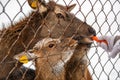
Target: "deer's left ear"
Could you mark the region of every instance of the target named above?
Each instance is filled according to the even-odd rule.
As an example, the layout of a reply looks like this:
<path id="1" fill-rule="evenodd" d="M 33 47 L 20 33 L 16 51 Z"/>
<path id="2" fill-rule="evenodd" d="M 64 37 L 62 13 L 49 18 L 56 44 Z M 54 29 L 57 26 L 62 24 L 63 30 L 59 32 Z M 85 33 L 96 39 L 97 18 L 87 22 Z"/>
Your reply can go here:
<path id="1" fill-rule="evenodd" d="M 38 9 L 40 13 L 46 12 L 47 11 L 46 2 L 45 4 L 44 0 L 28 0 L 28 2 L 29 6 L 33 9 Z"/>
<path id="2" fill-rule="evenodd" d="M 77 5 L 75 4 L 73 4 L 69 6 L 68 5 L 67 9 L 69 12 L 73 9 L 75 9 L 73 8 Z"/>
<path id="3" fill-rule="evenodd" d="M 37 7 L 38 0 L 28 0 L 28 2 L 29 6 L 33 9 L 36 9 Z"/>
<path id="4" fill-rule="evenodd" d="M 34 53 L 33 49 L 30 50 L 26 52 L 23 52 L 14 56 L 13 58 L 21 63 L 25 64 L 26 63 L 27 63 L 32 60 L 37 58 Z"/>

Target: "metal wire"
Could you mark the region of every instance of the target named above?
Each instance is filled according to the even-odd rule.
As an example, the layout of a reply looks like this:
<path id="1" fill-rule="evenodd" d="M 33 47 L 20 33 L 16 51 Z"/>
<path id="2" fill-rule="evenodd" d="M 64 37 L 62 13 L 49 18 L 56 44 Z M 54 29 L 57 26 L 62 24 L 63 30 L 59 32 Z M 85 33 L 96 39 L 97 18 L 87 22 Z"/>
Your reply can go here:
<path id="1" fill-rule="evenodd" d="M 61 4 L 66 6 L 70 5 L 74 3 L 76 4 L 76 6 L 71 13 L 75 14 L 73 15 L 75 16 L 84 22 L 85 22 L 91 26 L 96 30 L 97 36 L 101 36 L 106 35 L 113 36 L 120 35 L 120 0 L 68 0 L 54 0 L 56 3 Z M 120 62 L 120 55 L 119 55 L 114 59 L 110 59 L 108 56 L 109 53 L 106 52 L 102 49 L 98 47 L 96 43 L 93 43 L 90 50 L 86 56 L 87 56 L 89 63 L 87 67 L 89 68 L 93 80 L 120 80 L 120 70 L 119 66 Z M 13 0 L 15 1 L 9 0 L 5 0 L 7 1 L 2 0 L 4 1 L 0 1 L 0 26 L 2 26 L 3 27 L 5 31 L 3 33 L 1 30 L 0 35 L 0 43 L 2 43 L 1 40 L 4 36 L 7 31 L 7 27 L 5 30 L 6 24 L 10 23 L 9 24 L 14 27 L 14 25 L 16 22 L 16 20 L 20 21 L 20 17 L 19 15 L 21 15 L 28 18 L 28 14 L 26 10 L 27 7 L 29 7 L 27 1 L 23 0 L 24 1 L 18 0 Z M 4 57 L 0 57 L 0 65 L 7 64 L 15 63 L 15 61 L 11 61 L 5 59 L 10 55 L 11 51 L 17 42 L 21 37 L 22 33 L 29 25 L 28 25 L 31 21 L 33 18 L 32 16 L 36 14 L 32 14 L 29 18 L 25 26 L 18 35 L 17 39 L 16 39 L 8 50 L 6 54 Z M 28 45 L 25 45 L 24 42 L 21 42 L 23 47 L 24 47 L 24 51 L 27 51 L 34 40 L 37 36 L 42 27 L 40 26 L 44 25 L 51 35 L 51 31 L 49 29 L 49 25 L 47 25 L 44 21 L 40 23 L 42 24 L 40 25 L 35 25 L 40 27 L 35 31 L 36 30 L 32 30 L 32 31 L 34 35 L 32 39 L 28 42 Z M 6 80 L 9 80 L 10 74 L 12 74 L 17 66 L 17 64 L 15 64 L 15 65 L 10 71 L 8 76 L 5 77 L 7 77 Z M 10 12 L 9 9 L 14 11 L 15 8 L 17 8 L 17 12 L 14 13 L 14 17 Z M 64 35 L 67 29 L 72 24 L 70 23 L 69 23 L 62 34 Z M 28 69 L 23 74 L 21 78 L 21 80 L 24 80 L 25 74 L 26 74 Z M 51 69 L 53 68 L 49 61 L 48 62 L 50 65 Z M 81 28 L 82 24 L 81 24 L 77 30 Z M 2 71 L 2 67 L 0 67 L 1 70 L 0 71 Z M 60 26 L 59 22 L 58 20 L 58 23 Z M 0 52 L 0 56 L 2 55 Z M 71 21 L 71 23 L 73 19 L 74 20 L 73 18 Z M 54 30 L 54 29 L 55 28 L 51 29 Z M 77 32 L 78 31 L 74 32 L 77 33 Z M 74 36 L 75 35 L 71 36 L 74 37 Z M 14 4 L 14 9 L 13 7 Z M 36 79 L 38 76 L 35 78 Z M 12 4 L 12 8 L 11 6 Z M 19 16 L 19 18 L 17 17 Z M 1 34 L 2 32 L 2 36 Z M 62 37 L 61 35 L 60 37 Z M 52 56 L 54 56 L 53 54 Z M 33 62 L 32 64 L 34 64 Z M 1 76 L 0 78 L 1 80 Z M 13 3 L 14 2 L 16 3 Z M 8 21 L 5 21 L 6 20 Z M 64 61 L 63 62 L 64 64 Z"/>

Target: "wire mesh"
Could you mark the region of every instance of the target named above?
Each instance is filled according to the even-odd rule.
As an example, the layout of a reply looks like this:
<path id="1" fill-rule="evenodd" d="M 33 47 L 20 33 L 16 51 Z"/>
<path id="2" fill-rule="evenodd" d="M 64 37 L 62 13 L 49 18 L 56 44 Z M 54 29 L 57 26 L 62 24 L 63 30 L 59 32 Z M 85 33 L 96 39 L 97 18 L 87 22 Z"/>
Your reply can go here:
<path id="1" fill-rule="evenodd" d="M 33 72 L 35 71 L 31 69 L 31 70 L 27 69 L 29 68 L 34 65 L 33 61 L 29 66 L 27 63 L 28 68 L 25 70 L 18 69 L 18 73 L 14 72 L 14 71 L 19 64 L 21 65 L 21 63 L 17 62 L 17 63 L 11 59 L 7 60 L 6 59 L 12 51 L 16 53 L 26 51 L 33 47 L 37 41 L 35 42 L 34 43 L 34 39 L 39 36 L 38 33 L 41 29 L 41 27 L 39 23 L 38 25 L 34 24 L 32 25 L 39 26 L 40 26 L 37 30 L 35 29 L 31 29 L 31 33 L 33 33 L 34 34 L 30 41 L 27 41 L 27 38 L 24 40 L 25 42 L 18 43 L 17 41 L 21 39 L 22 36 L 21 36 L 26 28 L 28 29 L 29 25 L 27 24 L 31 23 L 31 20 L 33 20 L 33 15 L 35 15 L 34 13 L 29 16 L 30 12 L 33 11 L 29 6 L 26 0 L 3 0 L 1 1 L 0 2 L 0 25 L 2 30 L 3 27 L 4 31 L 2 32 L 1 30 L 0 34 L 0 42 L 2 46 L 0 46 L 0 65 L 4 65 L 2 66 L 0 66 L 0 75 L 1 73 L 0 79 L 16 80 L 17 79 L 24 80 L 22 79 L 29 80 L 34 80 L 35 73 L 32 74 L 32 72 L 30 75 L 29 71 L 33 71 Z M 55 2 L 59 4 L 67 6 L 75 3 L 76 4 L 75 8 L 70 12 L 74 14 L 74 16 L 75 16 L 84 22 L 85 22 L 91 26 L 96 30 L 97 36 L 101 36 L 106 35 L 115 36 L 120 34 L 120 0 L 68 0 L 70 1 L 64 0 L 56 0 Z M 120 74 L 119 63 L 120 63 L 119 54 L 116 58 L 112 59 L 109 59 L 108 57 L 108 53 L 106 52 L 102 49 L 98 47 L 96 43 L 93 43 L 90 50 L 87 55 L 88 61 L 89 61 L 88 68 L 92 77 L 93 80 L 119 80 L 120 78 Z M 7 33 L 9 33 L 7 30 L 8 27 L 5 27 L 9 24 L 14 28 L 14 27 L 20 25 L 16 23 L 22 21 L 23 16 L 24 17 L 27 17 L 28 21 L 27 20 L 26 24 L 22 30 L 19 29 L 15 32 L 13 33 L 19 33 L 17 38 L 13 43 L 12 39 L 14 39 L 14 36 L 8 39 L 9 40 L 11 40 L 11 43 L 9 48 L 7 47 L 3 50 L 8 50 L 6 54 L 1 54 L 5 51 L 1 50 L 3 46 L 7 46 L 7 45 L 2 44 L 1 39 L 5 38 L 6 41 L 8 36 L 3 36 Z M 7 64 L 7 67 L 14 66 L 13 68 L 6 70 L 10 72 L 9 73 L 7 76 L 3 76 L 5 72 L 1 71 L 8 68 L 5 67 Z M 39 22 L 46 26 L 46 28 L 48 31 L 50 36 L 52 30 L 54 30 L 54 28 L 51 30 L 49 30 L 49 25 L 47 23 L 38 21 Z M 18 45 L 18 49 L 21 45 L 23 47 L 19 50 L 14 50 L 16 44 Z M 20 75 L 18 77 L 10 76 L 12 74 L 16 74 Z M 69 27 L 72 23 L 70 23 L 65 26 Z M 40 16 L 36 17 L 36 21 L 37 21 L 39 17 Z M 28 75 L 30 77 L 24 78 L 26 77 L 24 76 Z M 58 20 L 57 24 L 61 25 Z M 66 30 L 65 28 L 64 32 L 68 32 Z M 23 33 L 26 34 L 28 34 L 28 32 Z M 8 34 L 11 36 L 14 34 Z M 12 54 L 10 57 L 15 55 Z M 52 65 L 51 68 L 53 68 Z M 35 80 L 37 78 L 36 76 Z M 16 24 L 15 26 L 13 25 Z M 61 33 L 64 34 L 66 33 Z M 72 37 L 75 35 L 71 36 Z M 38 38 L 41 39 L 43 38 Z M 27 45 L 24 44 L 26 43 Z"/>

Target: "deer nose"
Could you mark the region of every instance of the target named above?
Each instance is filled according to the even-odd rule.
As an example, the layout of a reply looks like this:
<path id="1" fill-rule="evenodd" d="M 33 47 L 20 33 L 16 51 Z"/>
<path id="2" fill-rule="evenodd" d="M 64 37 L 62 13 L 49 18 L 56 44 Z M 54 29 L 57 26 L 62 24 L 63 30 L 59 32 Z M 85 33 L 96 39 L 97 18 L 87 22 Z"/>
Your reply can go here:
<path id="1" fill-rule="evenodd" d="M 96 36 L 96 32 L 93 28 L 89 27 L 91 28 L 88 28 L 89 33 L 90 33 L 94 36 Z"/>

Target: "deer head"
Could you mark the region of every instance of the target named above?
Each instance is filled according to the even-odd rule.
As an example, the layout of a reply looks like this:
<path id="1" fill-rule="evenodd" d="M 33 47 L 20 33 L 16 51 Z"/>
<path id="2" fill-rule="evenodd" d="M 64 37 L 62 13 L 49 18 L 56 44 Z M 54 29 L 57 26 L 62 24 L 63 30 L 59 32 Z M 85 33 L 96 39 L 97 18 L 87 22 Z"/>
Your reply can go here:
<path id="1" fill-rule="evenodd" d="M 81 21 L 75 17 L 76 16 L 70 13 L 70 12 L 75 6 L 75 4 L 68 6 L 64 6 L 54 3 L 56 2 L 51 1 L 47 3 L 43 0 L 28 0 L 28 2 L 31 7 L 32 8 L 36 10 L 37 10 L 38 13 L 44 18 L 42 22 L 42 26 L 41 24 L 42 29 L 40 33 L 42 34 L 41 37 L 49 37 L 47 36 L 55 38 L 57 37 L 57 38 L 62 36 L 63 37 L 69 37 L 74 36 L 72 37 L 77 36 L 80 40 L 80 38 L 85 37 L 87 38 L 91 36 L 96 35 L 95 30 L 90 26 L 84 22 Z M 81 41 L 80 43 L 82 43 Z M 75 38 L 76 40 L 76 37 Z"/>
<path id="2" fill-rule="evenodd" d="M 2 76 L 3 77 L 6 77 L 12 69 L 16 63 L 6 64 L 5 63 L 12 60 L 14 55 L 15 55 L 25 50 L 29 50 L 30 49 L 34 46 L 36 42 L 47 37 L 54 38 L 58 38 L 62 37 L 63 38 L 67 38 L 71 37 L 76 40 L 77 40 L 79 44 L 77 50 L 78 48 L 78 52 L 82 50 L 84 49 L 82 48 L 88 48 L 88 44 L 91 44 L 92 40 L 91 41 L 91 36 L 96 35 L 95 30 L 90 26 L 87 23 L 83 22 L 77 18 L 76 19 L 75 15 L 70 13 L 70 12 L 75 6 L 75 4 L 68 6 L 64 6 L 54 3 L 56 2 L 50 1 L 47 4 L 45 1 L 41 0 L 28 0 L 28 2 L 31 8 L 35 10 L 29 15 L 29 16 L 15 24 L 6 29 L 2 30 L 2 34 L 0 31 L 0 36 L 3 36 L 1 37 L 0 38 L 0 62 L 3 63 L 4 61 L 4 65 L 1 65 L 0 63 L 0 67 L 4 67 L 2 68 L 4 69 L 0 70 L 0 80 Z M 85 52 L 80 52 L 83 53 L 87 53 Z M 86 40 L 83 40 L 84 39 Z"/>
<path id="3" fill-rule="evenodd" d="M 14 56 L 14 59 L 18 60 L 19 62 L 22 57 L 26 56 L 28 60 L 36 59 L 35 66 L 36 64 L 36 76 L 40 77 L 39 78 L 38 80 L 40 79 L 45 80 L 52 79 L 57 79 L 58 76 L 61 80 L 62 79 L 65 73 L 64 67 L 66 64 L 70 59 L 73 55 L 75 49 L 78 44 L 78 42 L 77 41 L 70 38 L 60 39 L 44 38 L 46 39 L 41 40 L 38 42 L 37 42 L 33 48 L 33 49 L 28 50 L 27 52 L 23 52 L 19 54 Z M 23 60 L 24 62 L 24 59 Z M 43 76 L 43 79 L 42 78 Z"/>

